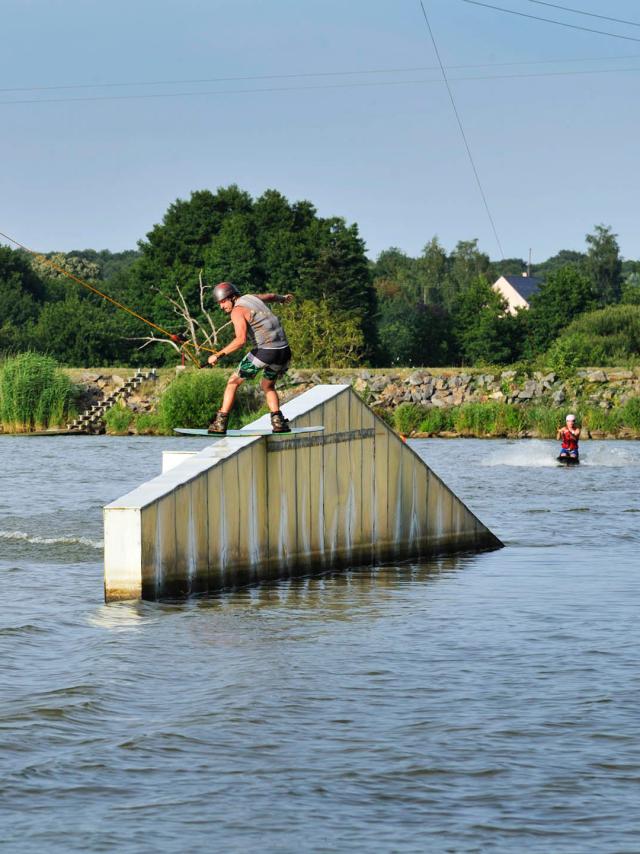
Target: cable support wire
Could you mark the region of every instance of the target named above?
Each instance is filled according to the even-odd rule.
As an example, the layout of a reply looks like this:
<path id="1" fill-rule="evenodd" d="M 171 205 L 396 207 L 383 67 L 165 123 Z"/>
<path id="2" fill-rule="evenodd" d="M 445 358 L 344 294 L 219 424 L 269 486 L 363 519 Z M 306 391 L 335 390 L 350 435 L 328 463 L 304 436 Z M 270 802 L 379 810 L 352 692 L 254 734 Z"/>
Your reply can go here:
<path id="1" fill-rule="evenodd" d="M 469 4 L 494 10 L 530 19 L 544 22 L 568 28 L 591 33 L 608 36 L 613 38 L 622 39 L 627 41 L 640 42 L 640 38 L 618 34 L 568 23 L 529 14 L 483 2 L 479 0 L 463 0 L 461 1 Z"/>
<path id="2" fill-rule="evenodd" d="M 108 101 L 120 101 L 204 96 L 237 95 L 351 88 L 430 84 L 442 84 L 443 79 L 423 79 L 327 84 L 311 86 L 266 87 L 249 89 L 203 90 L 187 92 L 178 92 L 71 97 L 16 99 L 1 100 L 0 105 L 77 103 Z M 454 76 L 447 79 L 452 82 L 463 82 L 518 79 L 605 74 L 640 71 L 638 67 L 627 68 L 585 69 L 548 72 L 534 72 L 510 74 L 478 75 Z M 605 58 L 570 60 L 547 60 L 528 62 L 502 63 L 474 66 L 450 66 L 454 68 L 479 68 L 521 65 L 551 64 L 559 62 L 583 62 L 600 61 Z M 626 57 L 613 57 L 612 60 L 621 59 L 640 58 L 637 54 Z M 1 91 L 42 91 L 38 88 L 31 90 L 0 90 Z M 425 70 L 438 70 L 433 67 Z M 71 87 L 51 87 L 55 88 L 73 88 Z"/>
<path id="3" fill-rule="evenodd" d="M 50 86 L 8 87 L 0 88 L 0 93 L 48 91 L 64 90 L 139 87 L 165 85 L 192 85 L 210 83 L 236 82 L 323 77 L 371 75 L 426 71 L 440 71 L 439 66 L 410 66 L 406 67 L 372 69 L 308 72 L 277 75 L 262 75 L 192 79 L 188 78 L 169 80 L 131 81 L 118 82 L 61 84 Z M 565 57 L 558 59 L 532 60 L 476 64 L 459 64 L 444 66 L 449 70 L 479 69 L 528 65 L 561 64 L 639 59 L 640 54 L 630 54 L 615 57 L 605 56 L 569 59 Z"/>
<path id="4" fill-rule="evenodd" d="M 20 86 L 0 88 L 0 92 L 51 92 L 63 89 L 100 89 L 123 88 L 130 86 L 172 86 L 203 83 L 227 83 L 246 82 L 252 80 L 286 80 L 313 77 L 342 77 L 372 74 L 403 74 L 408 71 L 440 71 L 439 65 L 411 65 L 400 68 L 364 68 L 360 70 L 348 69 L 344 71 L 308 71 L 297 74 L 259 74 L 248 77 L 211 77 L 196 79 L 182 78 L 178 80 L 136 80 L 102 83 L 70 83 L 53 86 Z M 640 54 L 634 53 L 621 56 L 588 56 L 575 58 L 520 60 L 516 62 L 487 62 L 473 65 L 463 64 L 444 66 L 449 70 L 461 70 L 475 68 L 500 68 L 517 65 L 551 65 L 557 63 L 594 62 L 609 62 L 620 59 L 640 59 Z"/>
<path id="5" fill-rule="evenodd" d="M 145 324 L 171 339 L 175 338 L 172 333 L 101 291 L 85 280 L 68 271 L 63 267 L 46 256 L 31 249 L 5 233 L 0 231 L 0 236 L 7 240 L 70 279 L 124 311 L 133 316 Z M 182 342 L 181 347 L 194 364 L 200 367 L 200 363 L 195 356 L 188 349 L 194 345 L 190 342 Z M 215 353 L 211 348 L 200 346 L 204 351 Z"/>
<path id="6" fill-rule="evenodd" d="M 467 153 L 486 212 L 497 244 L 503 261 L 505 256 L 494 219 L 492 215 L 484 189 L 474 159 L 453 94 L 437 45 L 423 2 L 419 0 L 424 18 L 443 77 L 453 110 Z"/>
<path id="7" fill-rule="evenodd" d="M 640 27 L 640 23 L 616 18 L 568 7 L 543 0 L 529 0 L 529 2 L 539 5 L 545 6 L 569 12 L 612 22 L 635 27 Z"/>
<path id="8" fill-rule="evenodd" d="M 308 91 L 313 90 L 342 89 L 366 87 L 383 87 L 407 85 L 443 84 L 444 80 L 434 79 L 412 79 L 414 80 L 383 81 L 364 83 L 350 83 L 313 86 L 261 88 L 241 90 L 195 91 L 191 92 L 124 95 L 112 95 L 72 98 L 20 99 L 0 101 L 0 105 L 47 104 L 137 100 L 203 96 L 236 95 Z M 497 80 L 511 80 L 536 78 L 591 75 L 640 71 L 640 67 L 628 68 L 588 69 L 565 71 L 511 74 L 460 76 L 447 78 L 452 82 L 465 82 Z"/>

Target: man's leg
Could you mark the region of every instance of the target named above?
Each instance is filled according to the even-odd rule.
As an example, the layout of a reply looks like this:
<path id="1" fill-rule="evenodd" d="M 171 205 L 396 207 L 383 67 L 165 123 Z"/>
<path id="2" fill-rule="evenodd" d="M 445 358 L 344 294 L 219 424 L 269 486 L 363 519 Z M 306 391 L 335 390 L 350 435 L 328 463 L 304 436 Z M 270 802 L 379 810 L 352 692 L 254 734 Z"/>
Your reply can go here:
<path id="1" fill-rule="evenodd" d="M 226 414 L 230 412 L 233 406 L 238 388 L 244 381 L 244 379 L 234 372 L 229 379 L 223 396 L 223 400 L 220 411 Z"/>
<path id="2" fill-rule="evenodd" d="M 270 411 L 272 430 L 275 433 L 287 433 L 291 431 L 288 419 L 286 419 L 280 410 L 279 396 L 275 388 L 275 384 L 277 375 L 273 376 L 273 371 L 267 368 L 264 377 L 261 381 L 261 387 L 265 395 L 266 401 Z M 271 375 L 267 377 L 267 370 Z"/>
<path id="3" fill-rule="evenodd" d="M 228 418 L 235 399 L 236 393 L 238 388 L 245 380 L 235 373 L 229 379 L 223 397 L 222 407 L 216 414 L 207 431 L 212 434 L 225 434 L 227 430 Z"/>
<path id="4" fill-rule="evenodd" d="M 261 387 L 265 396 L 266 402 L 271 413 L 279 412 L 280 408 L 279 396 L 275 388 L 275 380 L 264 377 L 261 381 Z"/>

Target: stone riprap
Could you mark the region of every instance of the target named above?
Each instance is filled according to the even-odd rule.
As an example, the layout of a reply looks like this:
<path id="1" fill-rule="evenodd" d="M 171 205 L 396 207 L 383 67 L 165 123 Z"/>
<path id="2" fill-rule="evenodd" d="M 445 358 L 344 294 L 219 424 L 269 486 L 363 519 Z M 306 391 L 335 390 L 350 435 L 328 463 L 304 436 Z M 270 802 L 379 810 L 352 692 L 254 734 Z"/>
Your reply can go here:
<path id="1" fill-rule="evenodd" d="M 586 406 L 607 409 L 623 405 L 631 398 L 640 396 L 640 369 L 602 368 L 577 369 L 569 378 L 561 377 L 553 371 L 524 373 L 513 369 L 486 371 L 479 369 L 428 369 L 323 371 L 301 370 L 289 372 L 289 379 L 292 385 L 305 387 L 318 382 L 349 383 L 370 406 L 393 412 L 401 403 L 412 403 L 427 408 L 442 408 L 493 401 L 519 405 L 543 404 L 571 408 Z"/>

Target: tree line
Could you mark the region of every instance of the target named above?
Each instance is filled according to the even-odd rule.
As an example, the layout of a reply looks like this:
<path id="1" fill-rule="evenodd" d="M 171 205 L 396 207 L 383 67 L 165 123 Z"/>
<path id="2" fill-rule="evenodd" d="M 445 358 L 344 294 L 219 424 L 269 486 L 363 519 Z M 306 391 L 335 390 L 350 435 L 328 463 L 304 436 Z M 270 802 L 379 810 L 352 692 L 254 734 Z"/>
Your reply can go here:
<path id="1" fill-rule="evenodd" d="M 139 348 L 147 331 L 142 323 L 66 277 L 58 268 L 67 270 L 167 330 L 181 333 L 180 322 L 169 299 L 179 287 L 195 318 L 199 312 L 199 276 L 212 285 L 221 280 L 231 280 L 244 292 L 294 292 L 297 301 L 282 312 L 298 366 L 430 366 L 510 363 L 548 353 L 578 316 L 619 305 L 640 306 L 640 262 L 623 260 L 612 228 L 599 225 L 586 238 L 585 252 L 563 250 L 530 271 L 544 280 L 529 309 L 510 316 L 502 299 L 490 286 L 501 274 L 521 274 L 527 265 L 520 257 L 496 262 L 479 249 L 477 240 L 460 241 L 449 254 L 434 236 L 416 259 L 393 247 L 382 252 L 375 261 L 368 260 L 357 226 L 339 217 L 321 217 L 309 201 L 291 202 L 274 189 L 256 198 L 234 185 L 213 191 L 201 190 L 173 203 L 135 250 L 119 253 L 89 250 L 49 254 L 48 261 L 0 245 L 0 354 L 31 350 L 52 355 L 63 364 L 83 366 L 175 364 L 175 350 L 157 343 Z M 576 344 L 584 350 L 586 332 L 578 330 Z M 619 313 L 626 322 L 639 308 Z"/>

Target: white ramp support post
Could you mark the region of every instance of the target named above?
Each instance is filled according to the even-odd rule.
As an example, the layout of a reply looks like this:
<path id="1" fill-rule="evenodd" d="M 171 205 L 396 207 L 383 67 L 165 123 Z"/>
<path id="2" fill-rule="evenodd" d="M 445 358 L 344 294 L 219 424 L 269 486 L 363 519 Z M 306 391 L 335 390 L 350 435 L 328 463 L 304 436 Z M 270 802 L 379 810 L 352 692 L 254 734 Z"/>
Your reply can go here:
<path id="1" fill-rule="evenodd" d="M 323 433 L 220 438 L 200 452 L 167 455 L 162 474 L 105 507 L 105 600 L 157 599 L 232 589 L 267 580 L 312 574 L 342 567 L 375 564 L 456 552 L 500 548 L 502 544 L 403 441 L 361 401 L 349 385 L 318 385 L 282 407 L 294 427 L 324 425 Z M 245 428 L 269 427 L 268 415 Z"/>

